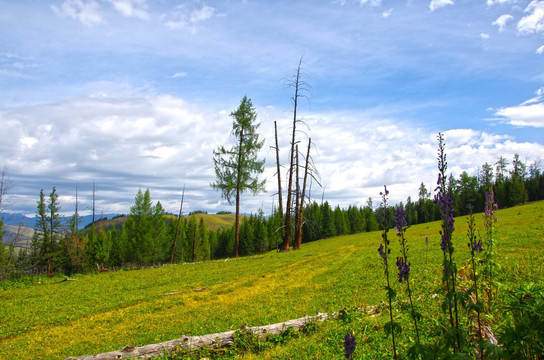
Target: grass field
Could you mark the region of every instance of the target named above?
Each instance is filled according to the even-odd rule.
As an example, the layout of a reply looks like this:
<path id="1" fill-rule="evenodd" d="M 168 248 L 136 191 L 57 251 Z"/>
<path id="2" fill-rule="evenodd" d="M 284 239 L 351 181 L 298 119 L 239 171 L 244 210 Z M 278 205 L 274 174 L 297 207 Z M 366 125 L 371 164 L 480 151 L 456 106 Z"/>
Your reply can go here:
<path id="1" fill-rule="evenodd" d="M 76 281 L 59 282 L 63 278 L 43 279 L 41 284 L 15 289 L 0 290 L 0 359 L 54 359 L 117 350 L 129 344 L 137 346 L 178 338 L 182 335 L 195 335 L 226 331 L 239 328 L 244 324 L 255 326 L 279 322 L 321 312 L 379 304 L 385 300 L 382 260 L 376 251 L 381 240 L 381 233 L 375 232 L 328 239 L 303 245 L 302 250 L 285 253 L 273 252 L 260 256 L 195 264 L 178 265 L 137 271 L 123 271 L 73 277 Z M 497 246 L 501 264 L 500 281 L 505 284 L 541 282 L 544 268 L 544 201 L 498 211 Z M 354 358 L 382 358 L 389 351 L 389 343 L 381 329 L 386 319 L 355 314 L 349 321 L 332 321 L 318 326 L 317 330 L 257 354 L 245 353 L 243 358 L 343 358 L 342 342 L 347 328 L 354 330 L 358 343 Z M 441 291 L 440 278 L 442 257 L 438 222 L 410 227 L 407 232 L 412 266 L 411 274 L 416 296 L 420 296 L 424 313 L 423 330 L 431 328 L 433 320 L 429 314 L 439 307 L 440 299 L 433 300 L 430 295 Z M 458 266 L 470 257 L 466 237 L 466 218 L 456 218 L 454 238 Z M 399 313 L 399 318 L 406 330 L 399 339 L 400 349 L 407 348 L 413 336 L 409 322 Z M 391 233 L 392 256 L 397 256 L 398 246 L 393 229 Z M 476 214 L 478 226 L 482 229 L 482 215 Z M 395 283 L 401 297 L 403 287 Z M 431 240 L 428 248 L 425 244 L 426 235 Z M 204 291 L 192 291 L 205 287 Z"/>

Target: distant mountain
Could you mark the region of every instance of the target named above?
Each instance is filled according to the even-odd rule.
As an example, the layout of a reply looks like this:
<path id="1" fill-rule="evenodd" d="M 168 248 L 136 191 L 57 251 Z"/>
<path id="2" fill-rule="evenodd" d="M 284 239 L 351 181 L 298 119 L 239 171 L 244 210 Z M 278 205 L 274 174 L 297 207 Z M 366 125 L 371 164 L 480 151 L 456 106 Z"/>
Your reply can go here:
<path id="1" fill-rule="evenodd" d="M 3 221 L 4 225 L 8 225 L 19 226 L 19 225 L 33 228 L 35 223 L 35 218 L 33 217 L 28 217 L 22 214 L 21 214 L 0 213 L 0 217 Z"/>
<path id="2" fill-rule="evenodd" d="M 0 213 L 0 219 L 3 219 L 5 225 L 19 226 L 19 225 L 31 228 L 34 228 L 36 220 L 35 216 L 27 216 L 22 214 L 14 213 L 15 214 L 7 213 Z M 92 215 L 88 215 L 79 217 L 80 221 L 79 227 L 83 228 L 88 225 L 92 222 Z M 111 219 L 115 217 L 119 216 L 119 214 L 102 214 L 101 216 L 95 215 L 95 221 L 102 219 Z M 61 224 L 66 225 L 71 217 L 63 217 Z"/>

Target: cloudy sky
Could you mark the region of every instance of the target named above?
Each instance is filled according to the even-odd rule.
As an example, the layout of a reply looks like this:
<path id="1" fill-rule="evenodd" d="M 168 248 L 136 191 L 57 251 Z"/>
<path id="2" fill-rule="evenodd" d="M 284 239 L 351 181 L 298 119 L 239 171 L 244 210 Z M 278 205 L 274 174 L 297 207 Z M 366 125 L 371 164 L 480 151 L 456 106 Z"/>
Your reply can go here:
<path id="1" fill-rule="evenodd" d="M 149 188 L 153 201 L 160 201 L 167 210 L 177 214 L 182 187 L 186 186 L 184 212 L 196 210 L 235 210 L 208 186 L 215 178 L 211 153 L 220 145 L 232 145 L 230 112 L 237 108 L 244 94 L 251 98 L 258 113 L 261 137 L 266 139 L 262 154 L 266 159 L 267 193 L 254 197 L 249 194 L 242 197 L 243 212 L 271 211 L 276 191 L 273 121 L 278 121 L 282 162 L 287 164 L 293 92 L 287 85 L 303 55 L 304 80 L 312 87 L 297 111 L 305 125 L 298 137 L 304 146 L 311 135 L 313 160 L 319 172 L 322 188 L 313 182 L 310 195 L 317 200 L 323 195 L 333 206 L 364 205 L 370 196 L 378 206 L 380 188 L 387 183 L 392 203 L 416 197 L 421 181 L 430 189 L 436 178 L 436 134 L 444 132 L 450 172 L 457 177 L 463 170 L 474 176 L 485 161 L 493 165 L 501 155 L 510 160 L 516 152 L 528 164 L 544 159 L 544 0 L 369 0 L 285 1 L 245 0 L 211 1 L 89 0 L 18 1 L 0 0 L 0 166 L 6 166 L 12 183 L 8 210 L 34 215 L 40 188 L 47 193 L 56 185 L 63 213 L 73 213 L 76 185 L 81 209 L 89 212 L 92 184 L 96 183 L 97 212 L 127 213 L 139 188 Z"/>

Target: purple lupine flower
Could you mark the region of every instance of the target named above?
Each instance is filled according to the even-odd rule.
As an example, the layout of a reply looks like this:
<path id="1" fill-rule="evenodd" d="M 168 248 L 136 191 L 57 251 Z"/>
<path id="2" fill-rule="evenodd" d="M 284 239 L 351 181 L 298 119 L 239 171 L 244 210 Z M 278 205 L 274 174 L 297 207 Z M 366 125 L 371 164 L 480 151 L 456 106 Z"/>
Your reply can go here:
<path id="1" fill-rule="evenodd" d="M 479 240 L 474 242 L 472 247 L 471 252 L 472 256 L 474 256 L 475 251 L 480 252 L 482 252 L 483 251 L 481 239 Z"/>
<path id="2" fill-rule="evenodd" d="M 398 206 L 395 215 L 395 228 L 397 232 L 398 233 L 402 233 L 407 225 L 406 216 L 404 211 L 402 207 Z"/>
<path id="3" fill-rule="evenodd" d="M 378 249 L 378 251 L 380 255 L 384 260 L 385 264 L 387 264 L 387 256 L 384 251 L 384 247 L 382 243 Z"/>
<path id="4" fill-rule="evenodd" d="M 345 355 L 346 359 L 350 359 L 354 351 L 357 344 L 355 337 L 352 332 L 348 330 L 344 338 L 344 343 Z"/>
<path id="5" fill-rule="evenodd" d="M 409 274 L 410 270 L 410 265 L 406 263 L 403 257 L 397 257 L 396 265 L 397 265 L 399 272 L 398 277 L 399 275 L 399 281 L 401 284 L 403 280 L 407 281 L 408 279 Z"/>
<path id="6" fill-rule="evenodd" d="M 384 192 L 380 192 L 380 195 L 385 195 L 383 194 L 388 195 L 389 193 L 389 192 L 386 187 L 386 185 L 384 185 Z"/>
<path id="7" fill-rule="evenodd" d="M 495 203 L 493 190 L 491 189 L 490 191 L 486 191 L 485 195 L 486 199 L 485 209 L 484 216 L 485 222 L 485 226 L 487 227 L 491 226 L 492 222 L 497 222 L 498 220 L 496 216 L 495 215 L 495 211 L 499 210 L 498 209 L 498 205 L 499 204 Z"/>
<path id="8" fill-rule="evenodd" d="M 442 218 L 443 218 L 441 236 L 442 234 L 441 248 L 444 253 L 448 252 L 451 245 L 451 235 L 454 230 L 454 212 L 453 201 L 449 192 L 444 193 L 438 193 L 437 196 L 441 214 Z"/>
<path id="9" fill-rule="evenodd" d="M 429 238 L 427 235 L 425 239 L 426 246 L 430 245 L 429 244 Z"/>

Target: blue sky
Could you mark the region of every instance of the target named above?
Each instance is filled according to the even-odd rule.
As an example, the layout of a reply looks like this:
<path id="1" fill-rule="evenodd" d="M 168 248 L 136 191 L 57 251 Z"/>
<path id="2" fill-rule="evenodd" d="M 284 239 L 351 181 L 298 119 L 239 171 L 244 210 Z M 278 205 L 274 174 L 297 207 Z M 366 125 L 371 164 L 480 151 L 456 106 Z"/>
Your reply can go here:
<path id="1" fill-rule="evenodd" d="M 544 158 L 544 0 L 460 0 L 199 1 L 95 0 L 0 1 L 0 123 L 3 137 L 0 147 L 0 166 L 6 166 L 12 183 L 7 210 L 33 215 L 41 187 L 47 193 L 56 185 L 65 214 L 73 211 L 76 184 L 81 208 L 89 208 L 93 180 L 96 184 L 99 212 L 128 212 L 138 188 L 149 188 L 154 201 L 159 200 L 168 211 L 177 212 L 182 186 L 186 184 L 186 210 L 234 210 L 208 185 L 215 180 L 211 153 L 220 145 L 230 145 L 231 113 L 246 94 L 257 108 L 261 135 L 266 141 L 261 155 L 266 158 L 267 193 L 258 196 L 244 195 L 241 205 L 245 212 L 271 211 L 276 187 L 273 145 L 273 121 L 279 122 L 282 162 L 287 164 L 292 90 L 286 86 L 302 55 L 305 79 L 312 89 L 299 107 L 300 118 L 308 125 L 299 136 L 303 144 L 310 135 L 315 146 L 312 151 L 323 189 L 313 183 L 311 197 L 321 199 L 322 191 L 331 204 L 363 206 L 370 196 L 378 206 L 380 188 L 387 184 L 393 203 L 415 197 L 422 180 L 431 189 L 436 177 L 436 133 L 444 131 L 450 171 L 457 177 L 463 170 L 474 176 L 484 162 L 492 164 L 501 156 L 511 159 L 516 152 L 528 165 Z"/>

